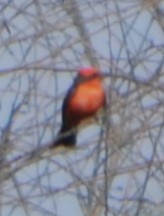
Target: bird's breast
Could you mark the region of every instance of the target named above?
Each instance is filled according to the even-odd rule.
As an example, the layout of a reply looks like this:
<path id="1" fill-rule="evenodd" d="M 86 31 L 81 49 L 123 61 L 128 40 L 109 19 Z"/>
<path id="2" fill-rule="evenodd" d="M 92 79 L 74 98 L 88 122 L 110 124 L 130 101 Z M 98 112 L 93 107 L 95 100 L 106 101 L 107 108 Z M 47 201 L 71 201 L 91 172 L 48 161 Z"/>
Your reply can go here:
<path id="1" fill-rule="evenodd" d="M 99 111 L 100 107 L 101 109 L 105 102 L 105 93 L 100 81 L 95 82 L 94 80 L 94 82 L 90 82 L 82 84 L 79 85 L 75 90 L 71 98 L 69 104 L 69 113 L 72 117 L 81 119 L 89 117 L 95 114 Z"/>

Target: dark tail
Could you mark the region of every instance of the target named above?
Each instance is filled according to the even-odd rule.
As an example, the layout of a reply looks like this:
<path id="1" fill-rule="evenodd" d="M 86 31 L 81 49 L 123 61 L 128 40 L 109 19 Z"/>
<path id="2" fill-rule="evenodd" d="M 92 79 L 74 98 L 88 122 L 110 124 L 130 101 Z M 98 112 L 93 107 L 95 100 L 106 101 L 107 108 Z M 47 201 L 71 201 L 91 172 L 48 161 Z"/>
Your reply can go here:
<path id="1" fill-rule="evenodd" d="M 51 147 L 54 148 L 57 146 L 61 145 L 67 147 L 72 147 L 76 145 L 76 137 L 77 131 L 74 129 L 70 130 L 69 128 L 69 131 L 67 127 L 67 129 L 63 127 L 62 127 L 59 132 L 55 141 L 54 142 Z"/>

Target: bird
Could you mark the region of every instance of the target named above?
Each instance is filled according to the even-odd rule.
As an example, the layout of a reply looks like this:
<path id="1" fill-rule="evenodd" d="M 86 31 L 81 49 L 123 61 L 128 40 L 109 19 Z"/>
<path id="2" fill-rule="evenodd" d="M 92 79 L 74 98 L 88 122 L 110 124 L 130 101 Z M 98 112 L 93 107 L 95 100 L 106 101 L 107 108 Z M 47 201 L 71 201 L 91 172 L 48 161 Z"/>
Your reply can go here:
<path id="1" fill-rule="evenodd" d="M 106 101 L 106 96 L 102 81 L 103 81 L 103 76 L 98 68 L 91 67 L 81 68 L 80 67 L 72 85 L 67 92 L 63 102 L 61 110 L 62 110 L 62 124 L 57 136 L 57 137 L 51 145 L 51 148 L 61 145 L 65 147 L 73 147 L 76 145 L 77 133 L 77 128 L 83 121 L 93 117 L 97 114 L 98 111 L 105 107 Z"/>

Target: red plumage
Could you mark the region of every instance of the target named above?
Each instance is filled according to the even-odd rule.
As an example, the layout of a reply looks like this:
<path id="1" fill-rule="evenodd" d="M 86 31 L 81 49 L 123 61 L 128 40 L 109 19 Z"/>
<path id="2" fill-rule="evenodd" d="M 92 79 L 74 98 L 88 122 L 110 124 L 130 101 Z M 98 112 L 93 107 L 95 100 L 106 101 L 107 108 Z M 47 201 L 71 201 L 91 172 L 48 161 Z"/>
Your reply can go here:
<path id="1" fill-rule="evenodd" d="M 64 99 L 62 106 L 62 125 L 57 137 L 52 146 L 53 147 L 60 145 L 62 145 L 70 147 L 75 145 L 76 143 L 77 126 L 84 120 L 88 118 L 93 117 L 105 104 L 106 100 L 105 93 L 104 89 L 102 85 L 102 76 L 97 68 L 84 68 L 80 69 L 72 85 L 68 91 Z"/>

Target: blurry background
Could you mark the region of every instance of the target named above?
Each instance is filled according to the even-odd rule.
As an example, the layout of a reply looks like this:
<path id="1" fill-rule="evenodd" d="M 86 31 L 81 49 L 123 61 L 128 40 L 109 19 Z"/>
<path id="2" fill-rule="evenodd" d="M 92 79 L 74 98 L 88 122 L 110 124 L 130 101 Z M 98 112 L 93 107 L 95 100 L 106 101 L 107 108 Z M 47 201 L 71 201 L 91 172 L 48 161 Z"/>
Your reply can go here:
<path id="1" fill-rule="evenodd" d="M 0 138 L 0 215 L 11 216 L 19 215 L 24 216 L 54 215 L 103 216 L 148 216 L 159 216 L 164 214 L 164 142 L 164 18 L 164 2 L 159 0 L 36 0 L 1 0 L 0 5 Z M 81 130 L 78 135 L 77 149 L 69 151 L 64 149 L 59 152 L 50 152 L 47 148 L 48 144 L 52 142 L 61 124 L 60 107 L 65 94 L 79 67 L 95 66 L 108 74 L 105 81 L 105 86 L 108 102 L 107 109 L 101 121 Z"/>

